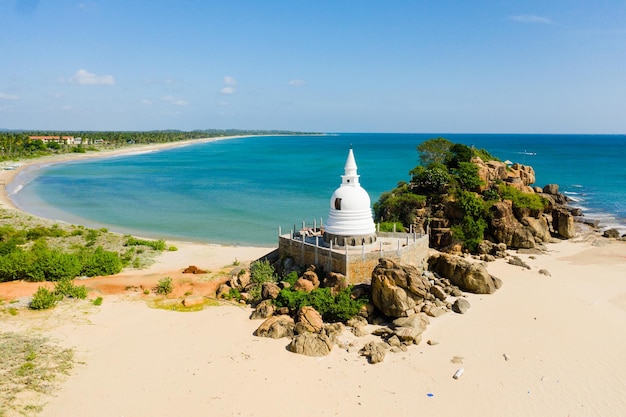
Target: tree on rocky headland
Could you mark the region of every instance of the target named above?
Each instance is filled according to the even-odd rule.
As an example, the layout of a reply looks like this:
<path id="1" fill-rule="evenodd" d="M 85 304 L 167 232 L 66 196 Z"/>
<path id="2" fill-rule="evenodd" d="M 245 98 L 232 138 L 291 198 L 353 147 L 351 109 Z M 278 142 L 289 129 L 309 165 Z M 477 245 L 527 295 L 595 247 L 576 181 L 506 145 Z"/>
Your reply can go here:
<path id="1" fill-rule="evenodd" d="M 417 146 L 421 164 L 410 171 L 411 179 L 409 183 L 402 182 L 393 190 L 383 193 L 374 206 L 375 219 L 379 222 L 401 222 L 404 228 L 431 229 L 431 246 L 440 249 L 464 249 L 474 253 L 480 249 L 480 243 L 485 239 L 495 243 L 503 243 L 512 247 L 534 247 L 548 240 L 551 233 L 567 239 L 573 235 L 572 221 L 564 222 L 568 230 L 554 226 L 556 221 L 561 219 L 563 210 L 559 210 L 553 222 L 552 213 L 554 208 L 565 202 L 566 198 L 559 194 L 553 195 L 541 189 L 531 187 L 535 180 L 533 167 L 516 164 L 508 166 L 485 150 L 454 143 L 440 137 L 426 141 Z M 493 207 L 499 203 L 509 201 L 512 216 L 502 215 L 503 206 Z"/>

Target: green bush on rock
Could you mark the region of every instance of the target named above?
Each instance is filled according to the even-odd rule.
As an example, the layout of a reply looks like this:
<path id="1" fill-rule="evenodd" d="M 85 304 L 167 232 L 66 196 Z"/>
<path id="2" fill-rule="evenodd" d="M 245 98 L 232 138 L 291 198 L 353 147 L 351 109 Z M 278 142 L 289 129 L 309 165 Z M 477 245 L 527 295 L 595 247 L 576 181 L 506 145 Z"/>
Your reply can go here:
<path id="1" fill-rule="evenodd" d="M 369 300 L 366 298 L 352 299 L 352 288 L 351 286 L 333 295 L 331 288 L 318 288 L 313 290 L 309 293 L 302 291 L 298 291 L 288 288 L 281 290 L 278 296 L 274 302 L 277 307 L 287 307 L 291 311 L 297 311 L 305 306 L 311 306 L 320 313 L 325 321 L 334 322 L 340 321 L 345 322 L 358 314 L 360 310 Z"/>

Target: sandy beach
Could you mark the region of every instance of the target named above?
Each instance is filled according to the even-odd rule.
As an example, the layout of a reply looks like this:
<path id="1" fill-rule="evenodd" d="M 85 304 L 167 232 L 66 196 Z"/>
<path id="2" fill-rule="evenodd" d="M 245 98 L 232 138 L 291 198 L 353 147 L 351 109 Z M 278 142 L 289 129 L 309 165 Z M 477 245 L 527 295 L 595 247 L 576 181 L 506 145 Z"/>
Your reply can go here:
<path id="1" fill-rule="evenodd" d="M 503 280 L 503 287 L 492 295 L 467 295 L 472 308 L 464 315 L 449 313 L 431 320 L 420 344 L 400 353 L 388 353 L 384 362 L 372 366 L 356 352 L 374 336 L 357 338 L 347 331 L 340 337 L 350 348 L 335 347 L 329 356 L 315 359 L 287 352 L 287 341 L 254 337 L 253 332 L 261 322 L 249 320 L 250 308 L 237 305 L 213 306 L 198 312 L 185 313 L 149 308 L 144 299 L 115 290 L 95 292 L 105 299 L 100 307 L 82 301 L 63 303 L 50 312 L 23 311 L 15 316 L 3 315 L 0 330 L 42 334 L 61 346 L 75 348 L 77 365 L 53 396 L 41 397 L 44 406 L 41 417 L 93 416 L 176 416 L 190 414 L 225 416 L 346 416 L 415 415 L 438 416 L 626 416 L 626 278 L 626 243 L 601 237 L 595 232 L 581 232 L 576 239 L 549 244 L 547 253 L 539 255 L 519 255 L 532 269 L 514 266 L 501 259 L 487 265 L 489 272 Z M 181 269 L 191 264 L 211 271 L 258 258 L 272 249 L 177 243 L 178 252 L 166 252 L 147 270 L 122 272 L 116 279 L 124 286 L 169 275 L 182 280 Z M 24 295 L 9 291 L 10 283 L 0 285 L 0 297 L 7 300 Z M 8 182 L 16 171 L 0 171 L 0 180 Z M 465 372 L 456 380 L 452 376 L 461 367 Z M 3 195 L 2 206 L 11 207 L 10 201 Z M 538 273 L 544 268 L 550 275 Z"/>

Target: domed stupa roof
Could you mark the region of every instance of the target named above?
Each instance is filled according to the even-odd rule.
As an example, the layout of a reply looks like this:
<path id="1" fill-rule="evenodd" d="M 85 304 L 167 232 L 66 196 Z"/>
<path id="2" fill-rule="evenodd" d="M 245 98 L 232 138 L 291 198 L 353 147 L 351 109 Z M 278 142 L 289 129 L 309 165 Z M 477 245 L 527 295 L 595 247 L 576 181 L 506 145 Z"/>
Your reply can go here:
<path id="1" fill-rule="evenodd" d="M 325 227 L 324 236 L 325 241 L 343 245 L 359 245 L 373 243 L 376 239 L 376 230 L 372 215 L 370 198 L 366 190 L 361 187 L 353 150 L 350 149 L 344 168 L 345 173 L 341 176 L 342 183 L 331 196 L 329 212 Z"/>

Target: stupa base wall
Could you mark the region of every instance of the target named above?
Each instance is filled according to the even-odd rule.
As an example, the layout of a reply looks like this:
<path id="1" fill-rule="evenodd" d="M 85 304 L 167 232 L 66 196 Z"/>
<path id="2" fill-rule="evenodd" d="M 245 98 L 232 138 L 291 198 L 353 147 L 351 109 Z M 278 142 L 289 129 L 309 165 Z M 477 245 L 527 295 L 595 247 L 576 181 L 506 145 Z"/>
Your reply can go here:
<path id="1" fill-rule="evenodd" d="M 336 246 L 357 246 L 368 245 L 372 244 L 376 242 L 377 237 L 376 233 L 364 235 L 338 235 L 326 232 L 325 232 L 323 236 L 324 241 L 329 244 L 331 243 Z"/>
<path id="2" fill-rule="evenodd" d="M 333 245 L 332 251 L 329 247 L 315 244 L 314 240 L 310 242 L 300 238 L 289 235 L 279 236 L 279 259 L 292 258 L 297 265 L 304 267 L 315 265 L 318 270 L 324 273 L 333 272 L 344 274 L 350 284 L 370 283 L 372 270 L 377 266 L 380 258 L 387 258 L 402 264 L 411 264 L 422 270 L 427 267 L 428 249 L 429 240 L 427 235 L 420 236 L 412 234 L 396 233 L 380 233 L 378 243 L 360 247 L 344 246 L 340 248 Z"/>

